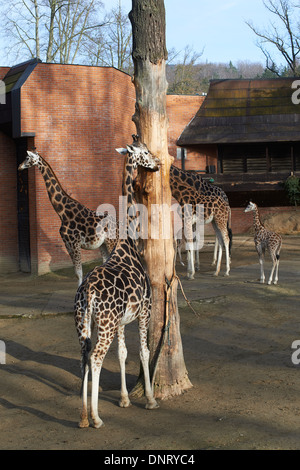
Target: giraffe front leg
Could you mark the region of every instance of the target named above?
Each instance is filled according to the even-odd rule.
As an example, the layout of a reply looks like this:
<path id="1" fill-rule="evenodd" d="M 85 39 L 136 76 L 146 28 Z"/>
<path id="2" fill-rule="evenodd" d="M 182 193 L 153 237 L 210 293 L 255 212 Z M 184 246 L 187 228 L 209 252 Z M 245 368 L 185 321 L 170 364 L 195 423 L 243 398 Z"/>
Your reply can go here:
<path id="1" fill-rule="evenodd" d="M 193 280 L 194 278 L 195 273 L 194 260 L 194 253 L 193 242 L 188 242 L 186 243 L 187 261 L 187 277 L 189 280 Z"/>
<path id="2" fill-rule="evenodd" d="M 230 270 L 230 262 L 229 245 L 229 241 L 227 241 L 225 245 L 226 261 L 226 269 L 225 276 L 229 276 Z"/>
<path id="3" fill-rule="evenodd" d="M 260 283 L 264 283 L 265 282 L 264 267 L 264 261 L 263 257 L 260 257 L 259 259 L 261 274 L 260 279 Z"/>
<path id="4" fill-rule="evenodd" d="M 177 251 L 179 259 L 180 264 L 183 266 L 184 266 L 184 263 L 182 259 L 182 248 L 183 242 L 181 239 L 178 243 L 177 241 Z"/>
<path id="5" fill-rule="evenodd" d="M 78 280 L 78 286 L 80 286 L 82 282 L 83 278 L 83 274 L 81 258 L 81 249 L 80 244 L 77 240 L 74 244 L 69 239 L 62 237 L 69 255 L 73 263 L 74 268 L 76 276 Z"/>
<path id="6" fill-rule="evenodd" d="M 215 239 L 214 252 L 213 257 L 212 266 L 215 266 L 217 261 L 218 246 L 219 244 L 217 235 Z"/>
<path id="7" fill-rule="evenodd" d="M 120 326 L 117 331 L 118 341 L 118 352 L 121 374 L 121 398 L 119 402 L 119 407 L 129 407 L 131 404 L 128 394 L 126 383 L 125 363 L 127 356 L 127 350 L 125 342 L 125 326 Z"/>
<path id="8" fill-rule="evenodd" d="M 217 261 L 216 272 L 215 270 L 214 276 L 218 276 L 219 272 L 220 272 L 222 257 L 222 245 L 219 241 L 218 261 L 217 259 Z"/>

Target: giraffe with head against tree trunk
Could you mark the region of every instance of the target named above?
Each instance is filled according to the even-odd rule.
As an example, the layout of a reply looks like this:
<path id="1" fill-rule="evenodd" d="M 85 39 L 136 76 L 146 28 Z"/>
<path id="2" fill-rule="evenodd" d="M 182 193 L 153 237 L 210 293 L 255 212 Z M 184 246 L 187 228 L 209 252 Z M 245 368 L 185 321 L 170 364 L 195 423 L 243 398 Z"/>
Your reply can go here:
<path id="1" fill-rule="evenodd" d="M 266 229 L 260 219 L 258 208 L 256 204 L 250 201 L 247 207 L 246 206 L 245 212 L 253 211 L 254 225 L 254 241 L 256 250 L 258 254 L 261 271 L 261 275 L 260 282 L 263 283 L 265 282 L 264 266 L 264 260 L 265 250 L 267 249 L 271 257 L 272 261 L 272 267 L 268 282 L 269 286 L 272 282 L 274 273 L 275 270 L 274 284 L 277 284 L 278 280 L 278 272 L 279 266 L 280 252 L 282 244 L 282 239 L 280 235 L 276 233 Z"/>
<path id="2" fill-rule="evenodd" d="M 75 322 L 81 348 L 82 392 L 82 406 L 80 427 L 88 427 L 87 394 L 89 368 L 88 361 L 91 348 L 91 337 L 92 323 L 96 332 L 96 342 L 90 357 L 90 366 L 92 374 L 91 413 L 94 427 L 99 428 L 103 423 L 98 414 L 98 395 L 100 375 L 103 361 L 115 335 L 118 337 L 118 351 L 121 373 L 121 399 L 119 403 L 121 407 L 128 407 L 130 402 L 126 386 L 125 371 L 125 364 L 127 353 L 125 342 L 124 330 L 126 325 L 137 319 L 139 323 L 140 347 L 140 357 L 143 368 L 145 381 L 146 409 L 153 409 L 158 407 L 151 387 L 149 371 L 149 351 L 147 345 L 147 333 L 150 317 L 152 300 L 150 281 L 144 267 L 135 241 L 128 234 L 126 239 L 120 238 L 107 261 L 87 274 L 77 292 L 75 300 Z M 127 147 L 123 179 L 122 193 L 127 197 L 127 211 L 132 208 L 134 195 L 132 186 L 133 182 L 133 170 L 138 165 L 153 171 L 158 171 L 160 164 L 159 160 L 151 154 L 145 145 L 134 144 Z M 128 215 L 127 225 L 135 225 L 137 218 Z"/>
<path id="3" fill-rule="evenodd" d="M 79 285 L 81 284 L 83 276 L 81 256 L 81 249 L 94 250 L 99 248 L 104 259 L 109 255 L 116 243 L 119 228 L 114 217 L 107 214 L 99 215 L 68 195 L 62 187 L 49 163 L 35 151 L 27 151 L 27 156 L 23 163 L 19 164 L 19 170 L 23 170 L 35 166 L 39 169 L 44 179 L 48 195 L 53 208 L 60 218 L 61 222 L 61 226 L 59 232 L 74 266 Z"/>

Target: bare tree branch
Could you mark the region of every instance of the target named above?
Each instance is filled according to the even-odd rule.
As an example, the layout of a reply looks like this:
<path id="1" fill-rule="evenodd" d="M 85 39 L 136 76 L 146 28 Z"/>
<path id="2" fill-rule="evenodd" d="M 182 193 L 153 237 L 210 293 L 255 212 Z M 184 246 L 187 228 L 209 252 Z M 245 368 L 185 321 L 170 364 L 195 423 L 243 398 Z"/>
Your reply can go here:
<path id="1" fill-rule="evenodd" d="M 299 22 L 296 22 L 296 18 L 299 18 L 296 13 L 296 7 L 291 0 L 263 0 L 264 7 L 276 18 L 270 24 L 268 29 L 261 30 L 254 26 L 251 21 L 247 21 L 246 23 L 258 38 L 257 44 L 266 58 L 266 67 L 271 71 L 280 74 L 279 69 L 273 57 L 275 55 L 269 50 L 269 46 L 279 52 L 291 73 L 294 75 L 300 74 L 299 65 L 299 61 L 298 57 L 300 52 Z"/>

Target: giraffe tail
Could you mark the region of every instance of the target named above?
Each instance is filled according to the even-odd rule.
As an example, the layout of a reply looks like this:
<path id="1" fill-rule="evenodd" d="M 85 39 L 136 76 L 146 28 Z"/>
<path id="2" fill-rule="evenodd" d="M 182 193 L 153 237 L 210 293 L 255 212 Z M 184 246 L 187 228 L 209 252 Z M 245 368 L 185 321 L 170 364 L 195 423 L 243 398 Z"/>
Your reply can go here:
<path id="1" fill-rule="evenodd" d="M 231 254 L 232 244 L 233 236 L 231 226 L 231 210 L 229 207 L 229 212 L 227 224 L 227 229 L 229 240 L 229 255 L 231 258 Z"/>
<path id="2" fill-rule="evenodd" d="M 229 239 L 229 254 L 231 257 L 232 242 L 233 238 L 232 229 L 230 227 L 228 222 L 227 224 L 227 228 Z"/>
<path id="3" fill-rule="evenodd" d="M 82 398 L 84 380 L 85 374 L 88 368 L 89 356 L 92 347 L 91 334 L 91 326 L 92 298 L 91 291 L 88 285 L 86 293 L 85 313 L 83 316 L 83 325 L 87 332 L 83 340 L 82 348 L 81 353 L 81 362 L 82 380 L 80 392 L 80 395 Z"/>
<path id="4" fill-rule="evenodd" d="M 82 397 L 84 380 L 84 377 L 86 369 L 88 366 L 89 354 L 91 350 L 92 344 L 91 340 L 88 336 L 84 341 L 84 344 L 82 352 L 82 380 L 80 392 L 80 397 Z"/>

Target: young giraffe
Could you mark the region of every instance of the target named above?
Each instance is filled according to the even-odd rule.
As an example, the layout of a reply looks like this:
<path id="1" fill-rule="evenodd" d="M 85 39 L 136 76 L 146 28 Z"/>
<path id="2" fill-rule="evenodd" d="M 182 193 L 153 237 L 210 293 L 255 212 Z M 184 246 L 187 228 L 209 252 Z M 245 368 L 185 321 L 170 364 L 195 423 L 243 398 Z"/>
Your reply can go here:
<path id="1" fill-rule="evenodd" d="M 222 195 L 218 195 L 211 184 L 209 190 L 207 186 L 203 185 L 197 177 L 189 172 L 182 170 L 171 164 L 170 175 L 170 183 L 172 195 L 183 208 L 185 204 L 190 204 L 194 211 L 197 204 L 203 205 L 204 213 L 204 223 L 207 224 L 211 222 L 215 231 L 218 242 L 218 249 L 219 249 L 215 275 L 219 275 L 221 263 L 223 246 L 225 248 L 226 258 L 226 270 L 225 275 L 229 275 L 230 269 L 230 259 L 232 239 L 232 232 L 230 226 L 231 212 L 229 204 Z M 188 256 L 188 262 L 187 275 L 189 279 L 193 279 L 195 271 L 193 255 L 193 251 L 187 250 Z"/>
<path id="2" fill-rule="evenodd" d="M 98 215 L 95 211 L 89 209 L 68 195 L 62 187 L 50 165 L 36 152 L 27 151 L 27 156 L 23 163 L 20 164 L 19 170 L 27 169 L 33 166 L 37 166 L 43 176 L 50 201 L 55 211 L 61 219 L 60 235 L 72 260 L 79 285 L 81 284 L 83 277 L 81 255 L 81 249 L 92 250 L 100 248 L 101 254 L 105 258 L 106 254 L 111 252 L 115 245 L 118 237 L 118 225 L 113 217 L 106 214 L 102 215 Z"/>
<path id="3" fill-rule="evenodd" d="M 282 244 L 282 239 L 280 235 L 274 232 L 267 230 L 261 222 L 257 205 L 253 202 L 249 202 L 248 206 L 246 207 L 245 212 L 253 211 L 254 219 L 254 228 L 255 232 L 254 237 L 254 241 L 257 253 L 258 253 L 259 261 L 261 269 L 261 277 L 260 282 L 263 283 L 265 282 L 264 268 L 264 259 L 265 249 L 267 248 L 271 257 L 273 263 L 270 275 L 268 282 L 269 286 L 272 283 L 274 271 L 275 271 L 274 284 L 277 284 L 278 280 L 278 275 L 280 252 Z"/>
<path id="4" fill-rule="evenodd" d="M 89 427 L 87 404 L 87 390 L 89 369 L 88 362 L 88 356 L 91 349 L 91 336 L 92 322 L 96 330 L 96 343 L 90 357 L 90 365 L 92 374 L 91 415 L 94 427 L 99 428 L 103 423 L 98 414 L 98 394 L 100 374 L 104 358 L 116 333 L 118 338 L 118 351 L 121 373 L 121 399 L 119 403 L 121 407 L 128 407 L 130 403 L 126 386 L 125 369 L 125 362 L 127 355 L 124 332 L 125 325 L 138 318 L 139 325 L 140 345 L 140 357 L 144 371 L 145 385 L 145 393 L 147 400 L 146 409 L 153 409 L 158 407 L 154 398 L 150 382 L 149 369 L 149 351 L 147 347 L 147 332 L 151 309 L 151 291 L 149 279 L 145 271 L 136 244 L 129 236 L 127 239 L 119 239 L 108 260 L 101 266 L 97 267 L 87 275 L 78 289 L 75 300 L 75 322 L 81 348 L 81 355 L 82 385 L 83 397 L 80 427 Z M 123 195 L 127 196 L 128 210 L 133 204 L 133 191 L 132 184 L 134 168 L 139 165 L 154 171 L 158 171 L 160 163 L 146 148 L 135 144 L 127 148 L 127 154 L 125 161 L 123 188 Z M 129 218 L 128 222 L 135 222 Z"/>

